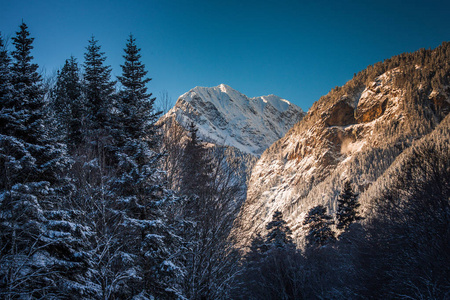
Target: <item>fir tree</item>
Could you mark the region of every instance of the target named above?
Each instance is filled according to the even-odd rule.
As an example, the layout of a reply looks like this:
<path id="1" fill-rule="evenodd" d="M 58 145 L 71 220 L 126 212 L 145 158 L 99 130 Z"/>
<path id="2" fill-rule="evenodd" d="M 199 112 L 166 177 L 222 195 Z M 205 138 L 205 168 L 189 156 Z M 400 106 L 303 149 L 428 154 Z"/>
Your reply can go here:
<path id="1" fill-rule="evenodd" d="M 197 132 L 198 130 L 193 122 L 189 126 L 189 138 L 186 144 L 182 160 L 181 180 L 180 184 L 181 192 L 189 197 L 196 196 L 201 198 L 207 195 L 209 187 L 208 187 L 211 170 L 211 160 L 204 144 L 200 142 L 197 136 Z"/>
<path id="2" fill-rule="evenodd" d="M 154 98 L 147 91 L 146 84 L 151 80 L 145 77 L 147 73 L 145 66 L 141 63 L 139 51 L 135 44 L 135 40 L 131 35 L 125 49 L 125 62 L 122 66 L 122 76 L 118 77 L 123 87 L 119 94 L 116 119 L 116 123 L 122 125 L 115 128 L 115 152 L 117 164 L 115 168 L 115 174 L 110 183 L 115 199 L 115 204 L 112 208 L 113 212 L 120 212 L 118 227 L 121 231 L 118 235 L 120 248 L 119 252 L 130 259 L 120 262 L 126 272 L 136 274 L 124 280 L 130 290 L 124 290 L 118 296 L 125 298 L 130 298 L 138 293 L 170 299 L 178 297 L 180 292 L 178 288 L 180 269 L 177 261 L 171 257 L 180 241 L 168 223 L 166 212 L 166 207 L 177 198 L 169 191 L 165 189 L 161 181 L 160 171 L 157 167 L 161 155 L 154 150 L 157 140 L 155 123 L 159 114 L 153 111 Z"/>
<path id="3" fill-rule="evenodd" d="M 291 229 L 287 226 L 286 221 L 284 221 L 282 213 L 280 211 L 276 211 L 273 216 L 272 221 L 267 224 L 266 228 L 268 231 L 266 238 L 266 245 L 270 245 L 270 247 L 274 247 L 280 249 L 292 247 L 295 247 L 292 240 L 291 235 Z"/>
<path id="4" fill-rule="evenodd" d="M 307 242 L 311 245 L 317 245 L 322 246 L 326 244 L 331 241 L 335 241 L 335 235 L 330 226 L 334 223 L 331 216 L 326 213 L 326 209 L 323 205 L 319 205 L 314 207 L 308 211 L 308 214 L 305 218 L 303 224 L 306 228 L 308 232 L 306 236 Z"/>
<path id="5" fill-rule="evenodd" d="M 349 181 L 346 181 L 343 190 L 339 196 L 337 201 L 338 203 L 338 209 L 336 213 L 337 220 L 338 222 L 336 228 L 346 231 L 353 222 L 363 219 L 359 216 L 357 211 L 360 205 L 358 202 L 358 194 L 353 192 L 353 190 Z"/>
<path id="6" fill-rule="evenodd" d="M 131 34 L 126 45 L 124 58 L 125 62 L 121 66 L 123 75 L 118 77 L 119 81 L 123 87 L 119 94 L 119 99 L 118 108 L 120 116 L 120 126 L 126 134 L 123 139 L 142 140 L 146 139 L 151 149 L 154 148 L 156 143 L 156 128 L 155 123 L 160 115 L 160 112 L 156 112 L 154 109 L 155 98 L 152 98 L 152 94 L 147 92 L 146 84 L 152 80 L 146 77 L 148 71 L 145 70 L 145 66 L 140 60 L 140 49 L 136 46 L 134 37 Z"/>
<path id="7" fill-rule="evenodd" d="M 44 92 L 41 81 L 41 76 L 37 73 L 38 65 L 32 62 L 31 50 L 34 49 L 32 45 L 34 38 L 29 37 L 30 33 L 26 24 L 22 23 L 20 26 L 20 31 L 16 32 L 16 36 L 12 38 L 15 49 L 12 52 L 13 62 L 11 68 L 12 74 L 11 82 L 14 88 L 12 98 L 4 104 L 10 113 L 10 116 L 14 118 L 14 122 L 9 122 L 4 130 L 10 134 L 21 138 L 26 142 L 42 144 L 42 140 L 46 139 L 43 122 L 45 111 L 42 109 L 46 104 L 43 96 Z"/>
<path id="8" fill-rule="evenodd" d="M 84 67 L 85 94 L 89 117 L 89 121 L 88 128 L 95 131 L 102 130 L 110 128 L 111 124 L 111 114 L 110 110 L 112 104 L 115 85 L 115 81 L 111 81 L 111 67 L 104 64 L 106 59 L 104 52 L 101 52 L 101 47 L 93 36 L 89 41 L 89 44 L 86 48 L 87 51 L 84 56 L 85 60 Z"/>
<path id="9" fill-rule="evenodd" d="M 52 91 L 52 105 L 57 117 L 59 125 L 65 127 L 64 133 L 65 141 L 72 150 L 80 146 L 83 139 L 84 127 L 83 120 L 85 113 L 85 107 L 84 100 L 82 96 L 82 86 L 79 74 L 78 64 L 72 55 L 69 59 L 66 60 L 64 65 L 60 72 L 58 72 L 56 84 Z"/>
<path id="10" fill-rule="evenodd" d="M 71 222 L 71 213 L 62 206 L 65 197 L 71 189 L 64 174 L 69 162 L 63 146 L 50 138 L 53 134 L 44 126 L 47 117 L 46 103 L 40 77 L 36 71 L 38 66 L 32 63 L 31 51 L 33 39 L 29 37 L 27 26 L 23 23 L 13 39 L 15 49 L 12 53 L 14 58 L 10 71 L 11 76 L 6 76 L 6 86 L 12 85 L 11 93 L 4 93 L 0 103 L 1 119 L 5 126 L 0 127 L 0 162 L 2 175 L 0 179 L 0 237 L 1 241 L 0 258 L 0 286 L 1 298 L 63 298 L 69 295 L 68 290 L 80 290 L 71 284 L 83 281 L 82 274 L 86 266 L 86 262 L 83 257 L 77 255 L 82 251 L 84 230 Z M 2 52 L 2 76 L 7 73 L 7 63 Z"/>

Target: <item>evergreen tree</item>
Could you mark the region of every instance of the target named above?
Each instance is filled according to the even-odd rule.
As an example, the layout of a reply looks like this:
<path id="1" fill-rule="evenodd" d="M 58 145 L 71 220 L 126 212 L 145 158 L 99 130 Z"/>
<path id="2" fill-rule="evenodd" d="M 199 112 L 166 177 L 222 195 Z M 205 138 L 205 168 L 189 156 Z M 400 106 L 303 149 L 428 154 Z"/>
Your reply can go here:
<path id="1" fill-rule="evenodd" d="M 85 95 L 89 116 L 88 129 L 96 131 L 91 134 L 98 135 L 98 130 L 103 130 L 110 128 L 111 124 L 111 114 L 110 110 L 112 106 L 113 97 L 115 86 L 115 82 L 111 80 L 111 67 L 104 64 L 106 58 L 104 52 L 101 52 L 101 47 L 93 36 L 89 41 L 89 44 L 86 48 L 87 51 L 84 56 L 85 60 L 84 67 Z"/>
<path id="2" fill-rule="evenodd" d="M 299 266 L 297 263 L 301 255 L 297 251 L 291 237 L 291 230 L 286 224 L 280 211 L 276 211 L 273 215 L 272 221 L 266 225 L 267 233 L 264 239 L 258 234 L 251 244 L 250 250 L 245 257 L 242 273 L 240 279 L 242 286 L 234 297 L 238 299 L 304 299 L 301 295 L 302 291 L 296 287 L 300 284 L 298 275 Z"/>
<path id="3" fill-rule="evenodd" d="M 8 53 L 2 36 L 0 32 L 0 100 L 2 104 L 2 108 L 7 106 L 7 102 L 11 101 L 12 86 L 11 79 L 11 72 L 10 67 L 11 60 Z M 0 127 L 6 127 L 6 120 L 0 117 Z"/>
<path id="4" fill-rule="evenodd" d="M 180 291 L 178 286 L 181 269 L 176 259 L 172 257 L 181 240 L 173 232 L 166 215 L 166 209 L 171 202 L 176 201 L 176 197 L 162 185 L 161 175 L 157 165 L 161 156 L 154 149 L 157 142 L 156 127 L 155 123 L 159 114 L 153 111 L 154 98 L 147 91 L 146 84 L 151 80 L 145 77 L 147 73 L 144 66 L 140 61 L 139 49 L 135 46 L 135 40 L 131 35 L 125 49 L 125 62 L 122 66 L 122 76 L 118 77 L 123 87 L 119 94 L 116 118 L 116 123 L 122 125 L 115 128 L 115 152 L 117 164 L 115 174 L 110 183 L 115 200 L 112 213 L 120 212 L 117 225 L 120 230 L 118 237 L 120 248 L 117 252 L 128 259 L 119 261 L 124 269 L 124 274 L 135 274 L 124 278 L 123 283 L 128 287 L 115 294 L 122 298 L 131 298 L 139 293 L 167 299 L 180 297 Z"/>
<path id="5" fill-rule="evenodd" d="M 8 133 L 17 137 L 21 138 L 26 142 L 42 144 L 42 140 L 46 139 L 43 122 L 45 112 L 42 108 L 46 104 L 43 96 L 44 92 L 41 81 L 41 76 L 37 73 L 38 65 L 32 62 L 31 50 L 34 49 L 32 45 L 34 38 L 29 37 L 28 27 L 24 22 L 20 26 L 20 31 L 16 32 L 16 36 L 12 38 L 15 49 L 12 52 L 13 62 L 11 68 L 11 82 L 13 86 L 13 96 L 5 104 L 5 109 L 9 109 L 10 115 L 15 121 L 10 120 L 3 130 Z"/>
<path id="6" fill-rule="evenodd" d="M 308 211 L 308 214 L 305 218 L 303 224 L 306 228 L 308 232 L 306 236 L 306 239 L 309 245 L 317 245 L 322 246 L 326 244 L 331 241 L 335 241 L 335 235 L 330 226 L 334 223 L 331 216 L 326 213 L 326 209 L 323 205 L 319 205 L 314 207 Z"/>
<path id="7" fill-rule="evenodd" d="M 57 117 L 59 125 L 65 127 L 64 131 L 65 140 L 71 150 L 72 150 L 80 146 L 83 139 L 84 129 L 83 119 L 85 114 L 85 107 L 84 100 L 82 96 L 82 86 L 79 74 L 78 64 L 72 55 L 69 59 L 66 60 L 64 65 L 60 72 L 58 72 L 56 84 L 52 91 L 52 105 Z"/>
<path id="8" fill-rule="evenodd" d="M 161 113 L 155 111 L 154 106 L 155 98 L 152 98 L 152 93 L 147 93 L 147 89 L 146 84 L 152 79 L 145 77 L 147 73 L 145 66 L 140 60 L 140 49 L 136 46 L 134 37 L 131 34 L 126 45 L 124 57 L 125 61 L 121 66 L 123 75 L 118 77 L 119 81 L 123 87 L 119 93 L 118 110 L 119 110 L 120 126 L 126 134 L 122 139 L 142 140 L 146 140 L 150 148 L 154 148 L 157 142 L 156 135 L 156 128 L 155 123 L 158 119 Z"/>
<path id="9" fill-rule="evenodd" d="M 63 146 L 52 139 L 48 128 L 44 126 L 48 117 L 40 75 L 36 71 L 38 66 L 32 63 L 31 51 L 33 39 L 29 37 L 27 27 L 23 22 L 13 41 L 15 49 L 12 53 L 14 58 L 10 71 L 10 76 L 6 76 L 6 86 L 12 85 L 11 93 L 3 93 L 0 105 L 1 123 L 6 125 L 0 128 L 0 161 L 2 176 L 0 176 L 0 288 L 1 298 L 11 299 L 24 298 L 63 298 L 76 291 L 80 292 L 80 287 L 76 285 L 84 281 L 82 275 L 87 263 L 82 255 L 84 229 L 71 222 L 71 213 L 63 207 L 63 200 L 71 189 L 64 174 L 69 162 Z M 8 73 L 3 51 L 0 64 L 2 76 Z"/>
<path id="10" fill-rule="evenodd" d="M 181 180 L 180 187 L 182 193 L 191 197 L 196 196 L 201 198 L 208 194 L 211 171 L 211 159 L 204 144 L 200 142 L 197 136 L 197 132 L 198 130 L 193 122 L 189 126 L 189 138 L 186 144 L 182 160 Z"/>
<path id="11" fill-rule="evenodd" d="M 286 221 L 284 221 L 282 213 L 280 211 L 276 211 L 273 216 L 272 221 L 267 224 L 266 228 L 268 231 L 266 238 L 266 245 L 270 245 L 270 247 L 274 247 L 280 249 L 292 247 L 296 248 L 291 237 L 291 229 L 287 226 Z"/>
<path id="12" fill-rule="evenodd" d="M 359 215 L 357 211 L 360 205 L 358 202 L 358 194 L 353 192 L 353 190 L 349 181 L 346 181 L 343 190 L 339 196 L 337 201 L 338 203 L 338 209 L 336 213 L 337 220 L 338 222 L 336 228 L 346 231 L 353 222 L 363 219 Z"/>

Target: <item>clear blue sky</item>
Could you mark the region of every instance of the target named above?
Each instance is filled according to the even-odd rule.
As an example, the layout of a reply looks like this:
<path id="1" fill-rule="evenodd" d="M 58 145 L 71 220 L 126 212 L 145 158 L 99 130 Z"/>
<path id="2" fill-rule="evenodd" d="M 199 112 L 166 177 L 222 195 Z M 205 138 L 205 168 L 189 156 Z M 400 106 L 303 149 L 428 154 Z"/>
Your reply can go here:
<path id="1" fill-rule="evenodd" d="M 35 40 L 33 54 L 37 63 L 50 75 L 61 67 L 66 59 L 73 55 L 82 63 L 88 39 L 94 34 L 108 58 L 106 62 L 112 66 L 114 75 L 120 75 L 124 44 L 129 34 L 133 33 L 142 49 L 142 58 L 152 79 L 148 87 L 156 97 L 165 89 L 175 101 L 178 96 L 196 86 L 214 86 L 225 83 L 251 97 L 260 95 L 275 94 L 291 101 L 306 110 L 317 100 L 335 86 L 342 85 L 356 73 L 369 65 L 403 52 L 411 52 L 421 48 L 434 48 L 446 40 L 450 40 L 450 1 L 363 1 L 305 1 L 261 0 L 257 1 L 173 0 L 120 1 L 70 0 L 0 0 L 0 30 L 3 36 L 10 37 L 14 35 L 23 18 Z"/>

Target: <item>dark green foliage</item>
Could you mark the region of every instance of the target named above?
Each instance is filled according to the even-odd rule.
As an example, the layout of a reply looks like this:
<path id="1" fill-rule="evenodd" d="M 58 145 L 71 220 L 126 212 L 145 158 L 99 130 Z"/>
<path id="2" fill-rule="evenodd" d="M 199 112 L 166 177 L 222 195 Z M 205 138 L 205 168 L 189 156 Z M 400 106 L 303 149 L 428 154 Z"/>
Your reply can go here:
<path id="1" fill-rule="evenodd" d="M 268 232 L 266 238 L 266 245 L 270 245 L 270 247 L 280 248 L 293 247 L 295 248 L 291 236 L 291 229 L 287 226 L 286 221 L 284 221 L 282 213 L 280 211 L 276 211 L 273 216 L 272 221 L 267 224 L 266 228 Z"/>
<path id="2" fill-rule="evenodd" d="M 111 111 L 115 86 L 115 82 L 111 80 L 111 67 L 104 64 L 106 59 L 104 52 L 101 52 L 101 47 L 93 36 L 89 41 L 89 44 L 86 48 L 87 51 L 84 56 L 85 60 L 84 65 L 84 92 L 86 100 L 86 105 L 88 109 L 88 128 L 97 132 L 91 134 L 97 135 L 99 130 L 103 130 L 111 126 Z"/>
<path id="3" fill-rule="evenodd" d="M 358 202 L 358 194 L 353 192 L 353 190 L 349 181 L 345 181 L 344 188 L 338 197 L 337 201 L 338 203 L 338 208 L 336 214 L 337 222 L 336 228 L 339 229 L 347 230 L 352 223 L 362 219 L 359 215 L 357 211 L 360 205 Z"/>
<path id="4" fill-rule="evenodd" d="M 119 94 L 119 99 L 118 108 L 120 116 L 120 127 L 128 134 L 123 138 L 136 139 L 148 139 L 148 137 L 153 137 L 153 140 L 148 140 L 150 147 L 154 149 L 156 141 L 156 128 L 155 123 L 160 115 L 160 113 L 154 110 L 154 106 L 155 98 L 152 98 L 152 93 L 147 93 L 147 89 L 146 84 L 152 79 L 145 77 L 147 73 L 145 66 L 140 60 L 140 49 L 136 46 L 134 37 L 131 34 L 125 49 L 125 62 L 121 66 L 123 75 L 118 78 L 123 87 Z"/>
<path id="5" fill-rule="evenodd" d="M 0 133 L 0 163 L 1 167 L 0 192 L 0 237 L 1 241 L 0 254 L 0 288 L 1 298 L 15 299 L 19 296 L 37 298 L 63 298 L 69 295 L 72 284 L 85 283 L 82 275 L 86 270 L 86 260 L 77 254 L 83 249 L 86 228 L 72 223 L 71 216 L 74 212 L 65 206 L 65 199 L 72 190 L 64 174 L 71 163 L 63 146 L 50 137 L 54 136 L 47 126 L 49 116 L 40 77 L 36 71 L 38 66 L 32 63 L 31 49 L 33 39 L 29 37 L 26 24 L 22 23 L 19 31 L 13 39 L 14 48 L 12 64 L 8 75 L 8 65 L 3 52 L 2 72 L 8 92 L 3 93 L 0 105 L 2 127 Z"/>
<path id="6" fill-rule="evenodd" d="M 58 72 L 56 84 L 52 91 L 52 106 L 59 124 L 63 125 L 63 133 L 66 143 L 72 151 L 81 145 L 85 131 L 84 124 L 84 119 L 86 114 L 86 110 L 82 90 L 83 86 L 80 77 L 78 65 L 75 58 L 71 55 L 70 59 L 66 60 L 64 65 L 60 72 Z"/>
<path id="7" fill-rule="evenodd" d="M 157 296 L 167 299 L 177 298 L 180 293 L 179 280 L 181 269 L 178 265 L 178 261 L 172 257 L 181 240 L 174 233 L 168 222 L 166 211 L 168 205 L 178 199 L 162 185 L 160 171 L 157 167 L 161 155 L 155 152 L 155 146 L 157 142 L 156 127 L 155 123 L 158 115 L 153 108 L 154 99 L 147 92 L 146 85 L 150 80 L 144 76 L 148 74 L 140 60 L 139 50 L 135 44 L 135 40 L 131 35 L 125 49 L 125 62 L 122 66 L 123 74 L 119 79 L 123 86 L 118 96 L 117 114 L 115 115 L 116 125 L 113 134 L 115 138 L 114 150 L 115 158 L 114 173 L 110 178 L 109 184 L 113 193 L 114 203 L 111 207 L 112 213 L 117 215 L 117 245 L 113 247 L 123 256 L 128 257 L 126 261 L 119 262 L 122 267 L 120 272 L 125 273 L 133 271 L 134 275 L 124 278 L 121 284 L 127 288 L 114 293 L 117 297 L 129 298 L 140 293 Z"/>
<path id="8" fill-rule="evenodd" d="M 306 236 L 307 243 L 312 246 L 322 246 L 326 244 L 335 240 L 335 234 L 330 227 L 334 223 L 331 216 L 326 213 L 327 209 L 322 205 L 318 205 L 318 206 L 311 208 L 308 213 L 304 220 L 303 224 L 308 232 Z"/>

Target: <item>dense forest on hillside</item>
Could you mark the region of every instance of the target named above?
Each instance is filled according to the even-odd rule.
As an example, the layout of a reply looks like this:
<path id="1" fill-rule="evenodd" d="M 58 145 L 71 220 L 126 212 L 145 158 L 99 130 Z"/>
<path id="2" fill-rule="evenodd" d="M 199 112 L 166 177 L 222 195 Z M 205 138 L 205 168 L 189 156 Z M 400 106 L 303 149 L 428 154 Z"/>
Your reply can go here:
<path id="1" fill-rule="evenodd" d="M 444 299 L 450 297 L 450 181 L 449 116 L 444 113 L 415 145 L 398 167 L 403 175 L 389 182 L 380 196 L 373 200 L 373 215 L 363 218 L 359 210 L 358 194 L 351 182 L 342 183 L 337 214 L 329 215 L 325 206 L 317 206 L 310 210 L 303 225 L 308 234 L 305 248 L 295 244 L 281 212 L 276 212 L 267 227 L 267 234 L 255 238 L 249 249 L 238 249 L 230 236 L 242 191 L 231 179 L 235 168 L 217 150 L 213 151 L 198 139 L 195 124 L 190 125 L 188 137 L 170 149 L 162 140 L 157 122 L 161 114 L 155 108 L 155 99 L 147 88 L 150 80 L 135 39 L 131 34 L 125 44 L 121 75 L 114 79 L 98 40 L 93 37 L 88 40 L 83 64 L 74 57 L 67 58 L 52 84 L 46 84 L 33 60 L 33 40 L 26 24 L 22 22 L 10 45 L 0 37 L 0 299 L 349 299 Z M 434 50 L 425 50 L 398 56 L 358 73 L 350 83 L 324 97 L 343 95 L 390 69 L 399 68 L 403 74 L 395 83 L 400 86 L 407 86 L 412 98 L 422 101 L 421 94 L 449 85 L 450 43 L 446 43 Z M 167 165 L 176 165 L 176 172 L 164 170 Z M 431 86 L 421 84 L 424 77 L 431 79 Z"/>

